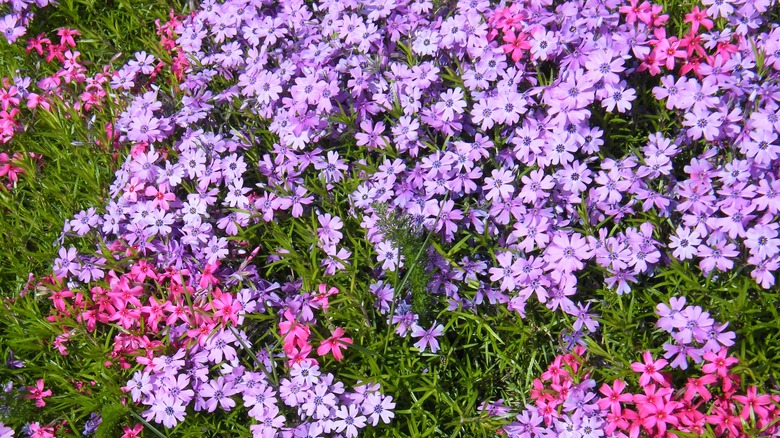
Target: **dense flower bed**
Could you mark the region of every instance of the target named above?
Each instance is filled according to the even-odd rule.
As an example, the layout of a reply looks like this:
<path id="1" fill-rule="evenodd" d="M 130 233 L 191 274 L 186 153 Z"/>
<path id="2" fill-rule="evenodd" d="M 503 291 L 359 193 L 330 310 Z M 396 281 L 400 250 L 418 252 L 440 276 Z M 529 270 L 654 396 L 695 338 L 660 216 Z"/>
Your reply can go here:
<path id="1" fill-rule="evenodd" d="M 630 367 L 641 375 L 635 382 L 593 380 L 584 345 L 598 338 L 600 305 L 592 290 L 604 287 L 615 295 L 631 294 L 667 266 L 684 263 L 709 282 L 741 269 L 765 290 L 775 287 L 778 255 L 780 30 L 771 20 L 773 1 L 705 1 L 675 18 L 650 2 L 528 0 L 499 5 L 477 0 L 436 4 L 426 1 L 203 1 L 198 10 L 160 26 L 161 43 L 172 55 L 164 60 L 139 51 L 123 67 L 86 77 L 66 31 L 58 46 L 40 35 L 28 47 L 64 63 L 59 73 L 33 85 L 2 88 L 4 138 L 14 135 L 16 106 L 43 107 L 62 91 L 59 79 L 86 86 L 69 104 L 82 114 L 110 99 L 126 106 L 106 132 L 118 143 L 132 148 L 116 175 L 107 204 L 85 210 L 66 222 L 52 275 L 37 285 L 48 291 L 51 309 L 47 319 L 61 331 L 52 343 L 62 355 L 70 354 L 72 338 L 87 333 L 107 339 L 111 353 L 104 366 L 126 370 L 125 403 L 136 406 L 139 424 L 123 424 L 124 438 L 140 436 L 143 424 L 166 428 L 217 412 L 252 421 L 243 431 L 256 436 L 352 436 L 393 421 L 398 395 L 387 393 L 368 375 L 339 375 L 339 363 L 365 354 L 333 309 L 354 304 L 340 297 L 347 287 L 369 291 L 361 310 L 375 335 L 404 339 L 421 354 L 438 354 L 448 339 L 448 312 L 465 311 L 477 318 L 503 308 L 523 319 L 529 311 L 572 322 L 562 346 L 571 352 L 558 357 L 530 392 L 534 402 L 499 431 L 510 436 L 661 436 L 672 430 L 701 434 L 710 424 L 718 435 L 776 432 L 777 399 L 752 387 L 741 393 L 728 353 L 736 335 L 698 306 L 686 306 L 685 296 L 658 306 L 658 327 L 669 332 L 669 342 Z M 43 408 L 51 395 L 44 380 L 28 381 L 23 396 Z M 32 423 L 24 428 L 32 437 L 53 436 L 56 424 Z M 506 420 L 512 406 L 485 404 L 487 414 Z M 19 172 L 4 154 L 0 174 L 14 180 Z M 94 414 L 83 433 L 97 431 L 101 416 Z M 24 35 L 6 23 L 8 40 Z M 355 285 L 355 271 L 371 283 Z"/>

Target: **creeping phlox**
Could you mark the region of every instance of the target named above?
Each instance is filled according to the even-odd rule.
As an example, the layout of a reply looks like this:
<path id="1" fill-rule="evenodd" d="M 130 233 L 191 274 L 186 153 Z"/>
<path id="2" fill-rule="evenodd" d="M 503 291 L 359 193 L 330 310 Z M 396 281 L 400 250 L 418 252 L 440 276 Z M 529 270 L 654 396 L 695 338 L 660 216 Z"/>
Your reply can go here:
<path id="1" fill-rule="evenodd" d="M 533 403 L 526 406 L 513 422 L 501 430 L 512 438 L 553 436 L 608 437 L 664 436 L 668 434 L 685 433 L 697 436 L 710 432 L 717 436 L 775 436 L 779 427 L 774 420 L 780 415 L 780 396 L 760 393 L 756 386 L 749 386 L 744 394 L 739 391 L 740 376 L 732 370 L 739 360 L 728 354 L 728 342 L 703 347 L 703 351 L 694 352 L 691 347 L 686 354 L 701 365 L 698 376 L 688 376 L 684 386 L 676 387 L 672 374 L 666 371 L 669 363 L 666 359 L 655 359 L 650 351 L 644 351 L 642 360 L 630 364 L 635 374 L 600 384 L 592 377 L 593 367 L 587 360 L 585 347 L 577 346 L 572 353 L 557 356 L 542 375 L 534 381 L 531 396 Z M 672 298 L 671 307 L 663 303 L 658 308 L 659 326 L 664 327 L 671 323 L 686 330 L 706 331 L 707 326 L 719 326 L 713 321 L 703 323 L 706 313 L 696 306 L 684 307 L 685 298 Z M 503 406 L 499 409 L 493 408 L 492 415 L 506 415 L 510 410 Z"/>
<path id="2" fill-rule="evenodd" d="M 314 312 L 327 311 L 328 290 L 310 291 L 300 273 L 265 279 L 257 264 L 278 265 L 306 253 L 318 275 L 337 285 L 345 270 L 365 270 L 378 314 L 420 353 L 434 355 L 447 346 L 445 328 L 432 315 L 452 309 L 473 312 L 498 304 L 525 318 L 527 308 L 574 317 L 571 349 L 599 327 L 597 305 L 580 301 L 584 291 L 603 287 L 623 295 L 670 263 L 686 263 L 713 282 L 739 265 L 765 289 L 774 286 L 778 257 L 780 99 L 778 95 L 780 29 L 766 21 L 772 0 L 704 2 L 685 15 L 683 37 L 673 36 L 662 7 L 648 2 L 522 0 L 498 7 L 487 0 L 460 0 L 435 7 L 429 0 L 324 1 L 206 0 L 192 14 L 159 27 L 163 45 L 176 54 L 168 65 L 145 51 L 100 78 L 127 107 L 110 128 L 110 138 L 133 148 L 118 170 L 105 207 L 87 209 L 66 223 L 51 286 L 52 322 L 73 317 L 93 332 L 117 326 L 110 365 L 141 366 L 125 387 L 147 420 L 172 428 L 191 415 L 247 408 L 255 436 L 356 435 L 365 424 L 391 421 L 394 403 L 373 384 L 359 384 L 349 393 L 336 375 L 325 371 L 331 359 L 347 361 L 356 345 L 343 328 Z M 539 381 L 532 396 L 537 404 L 504 432 L 524 436 L 526 425 L 564 433 L 577 426 L 604 433 L 663 433 L 671 427 L 704 427 L 700 419 L 674 393 L 660 368 L 709 362 L 723 395 L 734 389 L 725 348 L 734 338 L 700 309 L 675 301 L 659 325 L 673 334 L 664 360 L 647 356 L 635 366 L 642 391 L 602 406 L 595 401 L 595 382 L 582 373 L 582 347 L 558 360 L 548 378 L 554 394 Z M 747 411 L 760 429 L 775 411 L 754 392 L 724 401 L 703 421 L 731 431 Z M 616 125 L 640 120 L 649 105 L 665 104 L 667 126 L 654 126 L 647 138 L 626 148 L 610 135 Z M 249 247 L 247 228 L 294 223 L 312 232 L 289 247 Z M 247 330 L 248 315 L 274 314 L 262 337 Z M 373 250 L 374 266 L 352 266 L 353 254 Z M 94 243 L 97 252 L 78 251 L 67 239 Z M 16 92 L 5 86 L 3 106 L 18 105 Z M 4 132 L 17 126 L 12 111 L 2 114 Z M 158 83 L 162 69 L 169 69 L 172 84 Z M 260 364 L 253 370 L 239 362 L 239 355 Z M 313 332 L 326 333 L 319 342 L 314 359 Z M 56 345 L 65 355 L 69 337 L 61 337 Z M 137 436 L 135 425 L 126 425 L 125 436 Z M 76 51 L 62 61 L 76 67 Z M 623 393 L 620 382 L 609 391 Z"/>

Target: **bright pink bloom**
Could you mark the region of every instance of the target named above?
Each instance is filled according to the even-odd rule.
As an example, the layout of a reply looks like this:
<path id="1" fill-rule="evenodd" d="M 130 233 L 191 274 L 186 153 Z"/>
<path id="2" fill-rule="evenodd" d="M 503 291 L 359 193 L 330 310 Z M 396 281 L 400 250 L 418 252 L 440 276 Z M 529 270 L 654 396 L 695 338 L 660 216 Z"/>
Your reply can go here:
<path id="1" fill-rule="evenodd" d="M 660 359 L 654 362 L 650 351 L 646 351 L 643 356 L 644 359 L 644 363 L 636 362 L 631 364 L 631 368 L 636 372 L 641 372 L 642 374 L 639 379 L 639 383 L 642 387 L 648 385 L 651 381 L 655 381 L 664 386 L 669 386 L 669 384 L 660 372 L 660 370 L 668 364 L 668 360 Z"/>
<path id="2" fill-rule="evenodd" d="M 624 394 L 622 393 L 626 386 L 625 382 L 619 379 L 618 379 L 613 382 L 613 386 L 610 388 L 606 383 L 600 388 L 599 392 L 604 395 L 604 398 L 600 399 L 597 403 L 600 409 L 605 410 L 608 406 L 614 415 L 619 417 L 621 414 L 621 407 L 620 403 L 629 403 L 633 401 L 633 395 L 629 393 Z"/>
<path id="3" fill-rule="evenodd" d="M 769 409 L 772 409 L 773 404 L 772 399 L 768 394 L 757 395 L 757 386 L 750 386 L 747 390 L 747 396 L 733 396 L 734 400 L 743 405 L 740 415 L 745 420 L 749 419 L 752 411 L 755 415 L 761 419 L 767 419 L 769 415 Z"/>
<path id="4" fill-rule="evenodd" d="M 241 303 L 238 301 L 234 301 L 232 293 L 223 292 L 219 289 L 215 289 L 213 294 L 214 298 L 211 304 L 214 311 L 214 318 L 221 318 L 223 325 L 231 321 L 234 325 L 238 325 L 238 313 L 241 309 Z"/>
<path id="5" fill-rule="evenodd" d="M 712 397 L 707 387 L 707 385 L 714 383 L 717 379 L 714 375 L 708 374 L 699 378 L 689 378 L 686 384 L 686 391 L 684 395 L 684 400 L 688 401 L 692 401 L 697 394 L 701 396 L 704 401 L 709 401 Z"/>
<path id="6" fill-rule="evenodd" d="M 347 344 L 353 344 L 353 339 L 344 337 L 345 331 L 338 326 L 332 333 L 331 337 L 323 341 L 317 351 L 318 355 L 322 356 L 332 351 L 334 358 L 339 361 L 343 359 L 343 355 L 341 349 Z"/>
<path id="7" fill-rule="evenodd" d="M 123 426 L 123 430 L 124 434 L 119 438 L 140 438 L 143 428 L 143 424 L 138 423 L 132 428 L 129 426 Z"/>
<path id="8" fill-rule="evenodd" d="M 674 416 L 674 411 L 681 403 L 674 401 L 667 401 L 662 399 L 658 399 L 652 404 L 645 406 L 645 412 L 648 414 L 643 421 L 643 426 L 648 429 L 657 428 L 657 435 L 652 436 L 665 436 L 667 428 L 667 424 L 675 425 L 679 425 L 679 420 L 675 414 Z"/>
<path id="9" fill-rule="evenodd" d="M 319 306 L 323 310 L 327 310 L 329 307 L 328 297 L 332 296 L 338 293 L 340 291 L 335 286 L 328 288 L 327 284 L 321 283 L 318 287 L 318 294 L 312 298 L 311 303 L 314 306 Z"/>
<path id="10" fill-rule="evenodd" d="M 738 359 L 734 357 L 726 357 L 727 353 L 727 348 L 721 348 L 718 353 L 708 352 L 704 354 L 704 359 L 710 362 L 702 367 L 702 372 L 709 374 L 716 374 L 724 379 L 727 375 L 730 367 L 738 362 Z"/>
<path id="11" fill-rule="evenodd" d="M 31 386 L 27 388 L 29 394 L 25 395 L 25 399 L 31 399 L 36 400 L 36 406 L 40 408 L 46 405 L 42 398 L 48 397 L 52 395 L 52 390 L 44 390 L 44 379 L 39 379 L 36 384 L 36 386 Z"/>
<path id="12" fill-rule="evenodd" d="M 691 13 L 685 14 L 685 23 L 691 23 L 691 33 L 697 33 L 700 25 L 706 28 L 708 31 L 712 29 L 713 25 L 713 21 L 709 18 L 705 12 L 700 10 L 698 6 L 695 6 L 691 11 Z"/>
<path id="13" fill-rule="evenodd" d="M 513 61 L 518 62 L 523 56 L 523 50 L 529 51 L 532 46 L 532 42 L 528 38 L 529 34 L 519 31 L 516 36 L 514 30 L 508 30 L 503 38 L 506 44 L 502 45 L 501 47 L 506 54 L 511 54 Z"/>
<path id="14" fill-rule="evenodd" d="M 155 188 L 154 186 L 148 186 L 145 190 L 145 195 L 152 197 L 152 208 L 155 208 L 159 205 L 162 210 L 167 211 L 170 207 L 169 203 L 176 200 L 175 194 L 166 191 L 164 187 Z"/>
<path id="15" fill-rule="evenodd" d="M 289 308 L 283 313 L 286 321 L 280 322 L 279 327 L 280 333 L 284 338 L 284 349 L 288 356 L 295 347 L 295 340 L 299 339 L 306 343 L 311 332 L 310 331 L 309 327 L 298 323 Z"/>

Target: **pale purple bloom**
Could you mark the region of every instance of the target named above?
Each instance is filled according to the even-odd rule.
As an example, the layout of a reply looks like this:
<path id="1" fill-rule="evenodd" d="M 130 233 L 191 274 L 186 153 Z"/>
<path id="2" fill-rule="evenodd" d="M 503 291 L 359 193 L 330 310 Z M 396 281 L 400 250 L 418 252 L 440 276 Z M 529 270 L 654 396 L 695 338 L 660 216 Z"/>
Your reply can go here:
<path id="1" fill-rule="evenodd" d="M 430 348 L 431 352 L 435 353 L 439 351 L 439 341 L 435 338 L 442 334 L 444 330 L 444 326 L 441 324 L 433 324 L 430 329 L 426 330 L 415 323 L 412 327 L 412 337 L 421 338 L 413 345 L 421 351 L 419 352 L 424 352 L 426 348 Z"/>

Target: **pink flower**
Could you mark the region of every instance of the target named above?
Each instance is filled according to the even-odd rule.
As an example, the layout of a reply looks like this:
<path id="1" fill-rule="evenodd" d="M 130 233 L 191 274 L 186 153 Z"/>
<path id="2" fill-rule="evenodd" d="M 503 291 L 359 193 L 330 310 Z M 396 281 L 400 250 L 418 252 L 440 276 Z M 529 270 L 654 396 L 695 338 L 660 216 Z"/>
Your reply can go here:
<path id="1" fill-rule="evenodd" d="M 159 205 L 162 210 L 167 211 L 170 207 L 169 203 L 176 200 L 175 194 L 165 191 L 167 190 L 163 187 L 156 188 L 153 186 L 148 186 L 145 190 L 145 195 L 153 198 L 152 201 L 151 207 L 155 208 Z"/>
<path id="2" fill-rule="evenodd" d="M 55 436 L 53 427 L 49 426 L 40 426 L 38 422 L 34 422 L 29 425 L 30 433 L 29 438 L 54 438 Z"/>
<path id="3" fill-rule="evenodd" d="M 650 351 L 646 351 L 643 356 L 644 360 L 644 363 L 636 362 L 631 364 L 631 368 L 636 372 L 641 372 L 642 374 L 639 379 L 639 383 L 642 387 L 648 385 L 651 381 L 655 381 L 664 386 L 669 386 L 669 384 L 660 372 L 660 370 L 668 364 L 668 360 L 660 359 L 654 362 Z"/>
<path id="4" fill-rule="evenodd" d="M 239 312 L 241 311 L 241 303 L 238 301 L 233 299 L 233 295 L 227 292 L 223 292 L 219 289 L 215 289 L 213 295 L 214 298 L 211 304 L 213 310 L 215 311 L 214 316 L 216 318 L 221 318 L 223 325 L 231 321 L 234 325 L 238 325 Z"/>
<path id="5" fill-rule="evenodd" d="M 328 288 L 327 284 L 321 283 L 318 287 L 318 294 L 312 298 L 311 303 L 314 306 L 318 306 L 324 310 L 327 310 L 329 307 L 328 297 L 336 294 L 340 291 L 335 286 Z"/>
<path id="6" fill-rule="evenodd" d="M 734 357 L 726 357 L 727 353 L 727 348 L 721 348 L 717 353 L 711 352 L 704 353 L 704 359 L 711 363 L 705 364 L 702 368 L 702 372 L 709 374 L 716 374 L 724 379 L 727 375 L 730 367 L 738 362 L 738 359 Z"/>
<path id="7" fill-rule="evenodd" d="M 343 359 L 343 354 L 340 350 L 347 344 L 353 344 L 353 339 L 344 337 L 345 331 L 338 326 L 332 333 L 331 337 L 323 341 L 317 350 L 318 355 L 322 356 L 331 351 L 335 359 L 339 361 Z"/>
<path id="8" fill-rule="evenodd" d="M 511 54 L 513 61 L 518 62 L 523 56 L 523 50 L 529 51 L 532 46 L 532 42 L 528 40 L 528 33 L 520 31 L 516 36 L 514 30 L 509 29 L 503 37 L 505 44 L 501 46 L 505 54 Z"/>
<path id="9" fill-rule="evenodd" d="M 297 322 L 289 308 L 283 313 L 286 321 L 280 322 L 279 327 L 280 333 L 284 338 L 284 349 L 288 356 L 293 349 L 296 339 L 299 339 L 306 343 L 311 332 L 310 331 L 309 327 L 302 325 Z"/>
<path id="10" fill-rule="evenodd" d="M 36 384 L 36 386 L 31 386 L 27 388 L 29 394 L 25 395 L 25 399 L 32 399 L 36 400 L 36 406 L 40 408 L 46 405 L 42 398 L 48 397 L 52 395 L 52 390 L 44 390 L 44 379 L 39 379 Z"/>
<path id="11" fill-rule="evenodd" d="M 122 427 L 124 434 L 119 438 L 140 438 L 140 435 L 143 429 L 143 424 L 137 423 L 134 427 L 126 426 Z"/>
<path id="12" fill-rule="evenodd" d="M 769 410 L 772 409 L 773 403 L 772 399 L 768 394 L 757 395 L 757 386 L 752 386 L 747 389 L 747 395 L 743 396 L 737 395 L 733 397 L 734 400 L 744 405 L 740 415 L 743 419 L 748 420 L 752 412 L 761 419 L 769 419 Z"/>
<path id="13" fill-rule="evenodd" d="M 629 393 L 625 394 L 622 393 L 626 386 L 625 382 L 619 379 L 618 379 L 613 382 L 613 386 L 610 388 L 606 383 L 600 388 L 599 392 L 604 395 L 604 398 L 600 399 L 597 403 L 600 409 L 605 410 L 609 407 L 611 412 L 616 416 L 621 416 L 621 407 L 620 403 L 629 403 L 633 401 L 633 395 Z"/>

